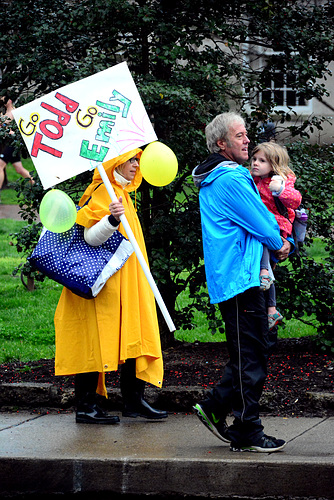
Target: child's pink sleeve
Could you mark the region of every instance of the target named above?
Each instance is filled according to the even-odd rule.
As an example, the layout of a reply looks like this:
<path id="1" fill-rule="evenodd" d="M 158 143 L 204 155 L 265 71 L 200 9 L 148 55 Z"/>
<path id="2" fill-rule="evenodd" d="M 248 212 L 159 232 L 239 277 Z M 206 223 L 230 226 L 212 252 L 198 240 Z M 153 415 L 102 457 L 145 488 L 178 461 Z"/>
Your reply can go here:
<path id="1" fill-rule="evenodd" d="M 301 193 L 297 190 L 294 188 L 295 178 L 295 177 L 291 175 L 290 174 L 285 182 L 285 188 L 279 197 L 278 197 L 283 204 L 288 208 L 290 208 L 294 210 L 298 208 L 301 203 L 302 199 Z"/>

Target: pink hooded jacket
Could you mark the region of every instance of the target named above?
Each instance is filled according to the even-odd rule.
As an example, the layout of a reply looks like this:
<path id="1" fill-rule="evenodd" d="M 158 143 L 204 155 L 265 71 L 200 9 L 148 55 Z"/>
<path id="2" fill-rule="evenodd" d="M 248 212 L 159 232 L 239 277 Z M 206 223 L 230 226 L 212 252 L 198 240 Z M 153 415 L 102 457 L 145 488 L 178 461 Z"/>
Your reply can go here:
<path id="1" fill-rule="evenodd" d="M 296 179 L 293 175 L 289 175 L 285 182 L 285 187 L 282 193 L 278 197 L 280 200 L 288 210 L 289 220 L 278 212 L 272 193 L 269 188 L 269 185 L 271 181 L 271 177 L 262 178 L 260 177 L 252 177 L 257 187 L 263 202 L 271 213 L 273 213 L 279 226 L 281 231 L 281 235 L 285 238 L 292 234 L 292 226 L 295 216 L 294 210 L 298 208 L 302 199 L 301 193 L 293 187 Z"/>

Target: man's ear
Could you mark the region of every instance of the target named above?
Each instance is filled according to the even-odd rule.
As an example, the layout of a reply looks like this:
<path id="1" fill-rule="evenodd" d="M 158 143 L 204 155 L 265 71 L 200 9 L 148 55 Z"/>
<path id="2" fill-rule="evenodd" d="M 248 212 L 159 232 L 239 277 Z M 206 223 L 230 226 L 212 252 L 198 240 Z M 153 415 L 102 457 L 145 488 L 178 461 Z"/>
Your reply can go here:
<path id="1" fill-rule="evenodd" d="M 219 139 L 218 141 L 217 139 L 217 144 L 222 151 L 224 151 L 226 147 L 226 141 L 223 139 Z"/>

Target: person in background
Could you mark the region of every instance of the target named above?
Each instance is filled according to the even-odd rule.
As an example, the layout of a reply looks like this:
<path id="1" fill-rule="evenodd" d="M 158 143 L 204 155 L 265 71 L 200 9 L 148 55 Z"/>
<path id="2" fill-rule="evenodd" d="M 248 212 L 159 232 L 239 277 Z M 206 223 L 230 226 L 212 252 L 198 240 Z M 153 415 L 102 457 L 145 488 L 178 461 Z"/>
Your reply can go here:
<path id="1" fill-rule="evenodd" d="M 243 118 L 235 112 L 219 114 L 207 126 L 205 132 L 210 156 L 193 170 L 193 180 L 199 188 L 199 196 L 206 277 L 211 303 L 218 303 L 224 322 L 229 358 L 222 379 L 204 400 L 194 406 L 196 414 L 209 430 L 224 442 L 229 442 L 231 451 L 275 452 L 282 449 L 286 444 L 284 440 L 265 435 L 259 414 L 259 402 L 267 372 L 267 362 L 270 350 L 275 341 L 269 333 L 264 293 L 260 289 L 260 263 L 264 244 L 275 253 L 278 259 L 285 259 L 290 251 L 290 243 L 282 238 L 275 218 L 265 207 L 249 172 L 242 164 L 248 160 L 248 147 L 249 141 Z M 232 409 L 234 417 L 232 425 L 227 427 L 226 417 Z"/>
<path id="2" fill-rule="evenodd" d="M 123 416 L 132 417 L 143 417 L 149 419 L 162 419 L 168 416 L 166 411 L 158 410 L 151 407 L 144 398 L 144 390 L 146 382 L 161 388 L 163 380 L 163 364 L 158 323 L 154 295 L 134 252 L 121 269 L 112 276 L 94 299 L 88 300 L 74 294 L 65 287 L 62 292 L 55 315 L 56 346 L 55 367 L 55 375 L 66 375 L 75 374 L 75 391 L 77 404 L 76 423 L 114 424 L 119 422 L 119 416 L 107 414 L 98 404 L 97 395 L 107 396 L 105 381 L 105 372 L 115 371 L 121 366 L 120 384 L 123 401 Z M 85 191 L 79 204 L 82 208 L 78 211 L 77 223 L 85 227 L 84 238 L 91 245 L 100 245 L 109 238 L 117 228 L 126 237 L 124 229 L 119 219 L 124 213 L 143 255 L 147 261 L 146 248 L 140 222 L 129 194 L 138 188 L 142 180 L 139 164 L 142 150 L 136 149 L 103 164 L 118 200 L 111 202 L 110 197 L 97 169 L 95 171 L 92 182 Z"/>
<path id="3" fill-rule="evenodd" d="M 255 114 L 260 122 L 258 129 L 258 137 L 260 143 L 267 142 L 276 142 L 276 137 L 277 135 L 275 123 L 272 120 L 268 115 L 265 108 L 262 103 L 256 110 Z"/>
<path id="4" fill-rule="evenodd" d="M 265 142 L 256 146 L 252 152 L 251 161 L 251 174 L 258 189 L 262 200 L 270 212 L 274 214 L 276 220 L 280 228 L 281 235 L 285 238 L 292 235 L 292 225 L 295 218 L 295 211 L 300 205 L 302 198 L 301 193 L 294 188 L 296 177 L 294 173 L 289 166 L 289 156 L 286 149 L 277 143 L 269 142 Z M 264 246 L 263 254 L 260 266 L 260 285 L 263 290 L 268 290 L 268 317 L 269 329 L 273 328 L 284 319 L 276 307 L 276 295 L 272 270 L 270 262 L 270 253 L 267 247 Z M 283 216 L 278 210 L 275 202 L 275 198 L 279 199 L 283 204 L 287 211 L 287 217 Z"/>
<path id="5" fill-rule="evenodd" d="M 277 133 L 276 132 L 276 128 L 275 123 L 270 119 L 272 118 L 267 118 L 262 124 L 260 128 L 259 139 L 260 142 L 266 142 L 270 141 L 271 142 L 275 142 Z"/>
<path id="6" fill-rule="evenodd" d="M 0 190 L 3 188 L 6 180 L 6 167 L 8 163 L 12 163 L 17 173 L 23 177 L 29 179 L 31 184 L 35 183 L 34 182 L 29 173 L 23 166 L 21 159 L 19 154 L 15 152 L 15 148 L 6 143 L 6 140 L 1 147 L 0 158 Z M 0 99 L 5 108 L 5 113 L 1 115 L 2 120 L 1 121 L 1 126 L 9 126 L 14 117 L 12 112 L 14 108 L 12 100 L 8 96 L 4 96 Z M 14 133 L 11 129 L 9 134 L 13 135 Z"/>

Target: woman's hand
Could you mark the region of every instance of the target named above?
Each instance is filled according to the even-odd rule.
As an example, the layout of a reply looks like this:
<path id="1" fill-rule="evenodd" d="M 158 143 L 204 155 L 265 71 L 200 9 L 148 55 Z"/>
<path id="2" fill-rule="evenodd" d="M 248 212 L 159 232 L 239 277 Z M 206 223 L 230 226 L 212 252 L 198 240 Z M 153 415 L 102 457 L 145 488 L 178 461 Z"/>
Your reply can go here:
<path id="1" fill-rule="evenodd" d="M 120 197 L 118 201 L 114 201 L 110 203 L 109 208 L 111 215 L 118 221 L 120 221 L 120 216 L 124 214 L 126 212 L 122 203 L 122 197 Z"/>

